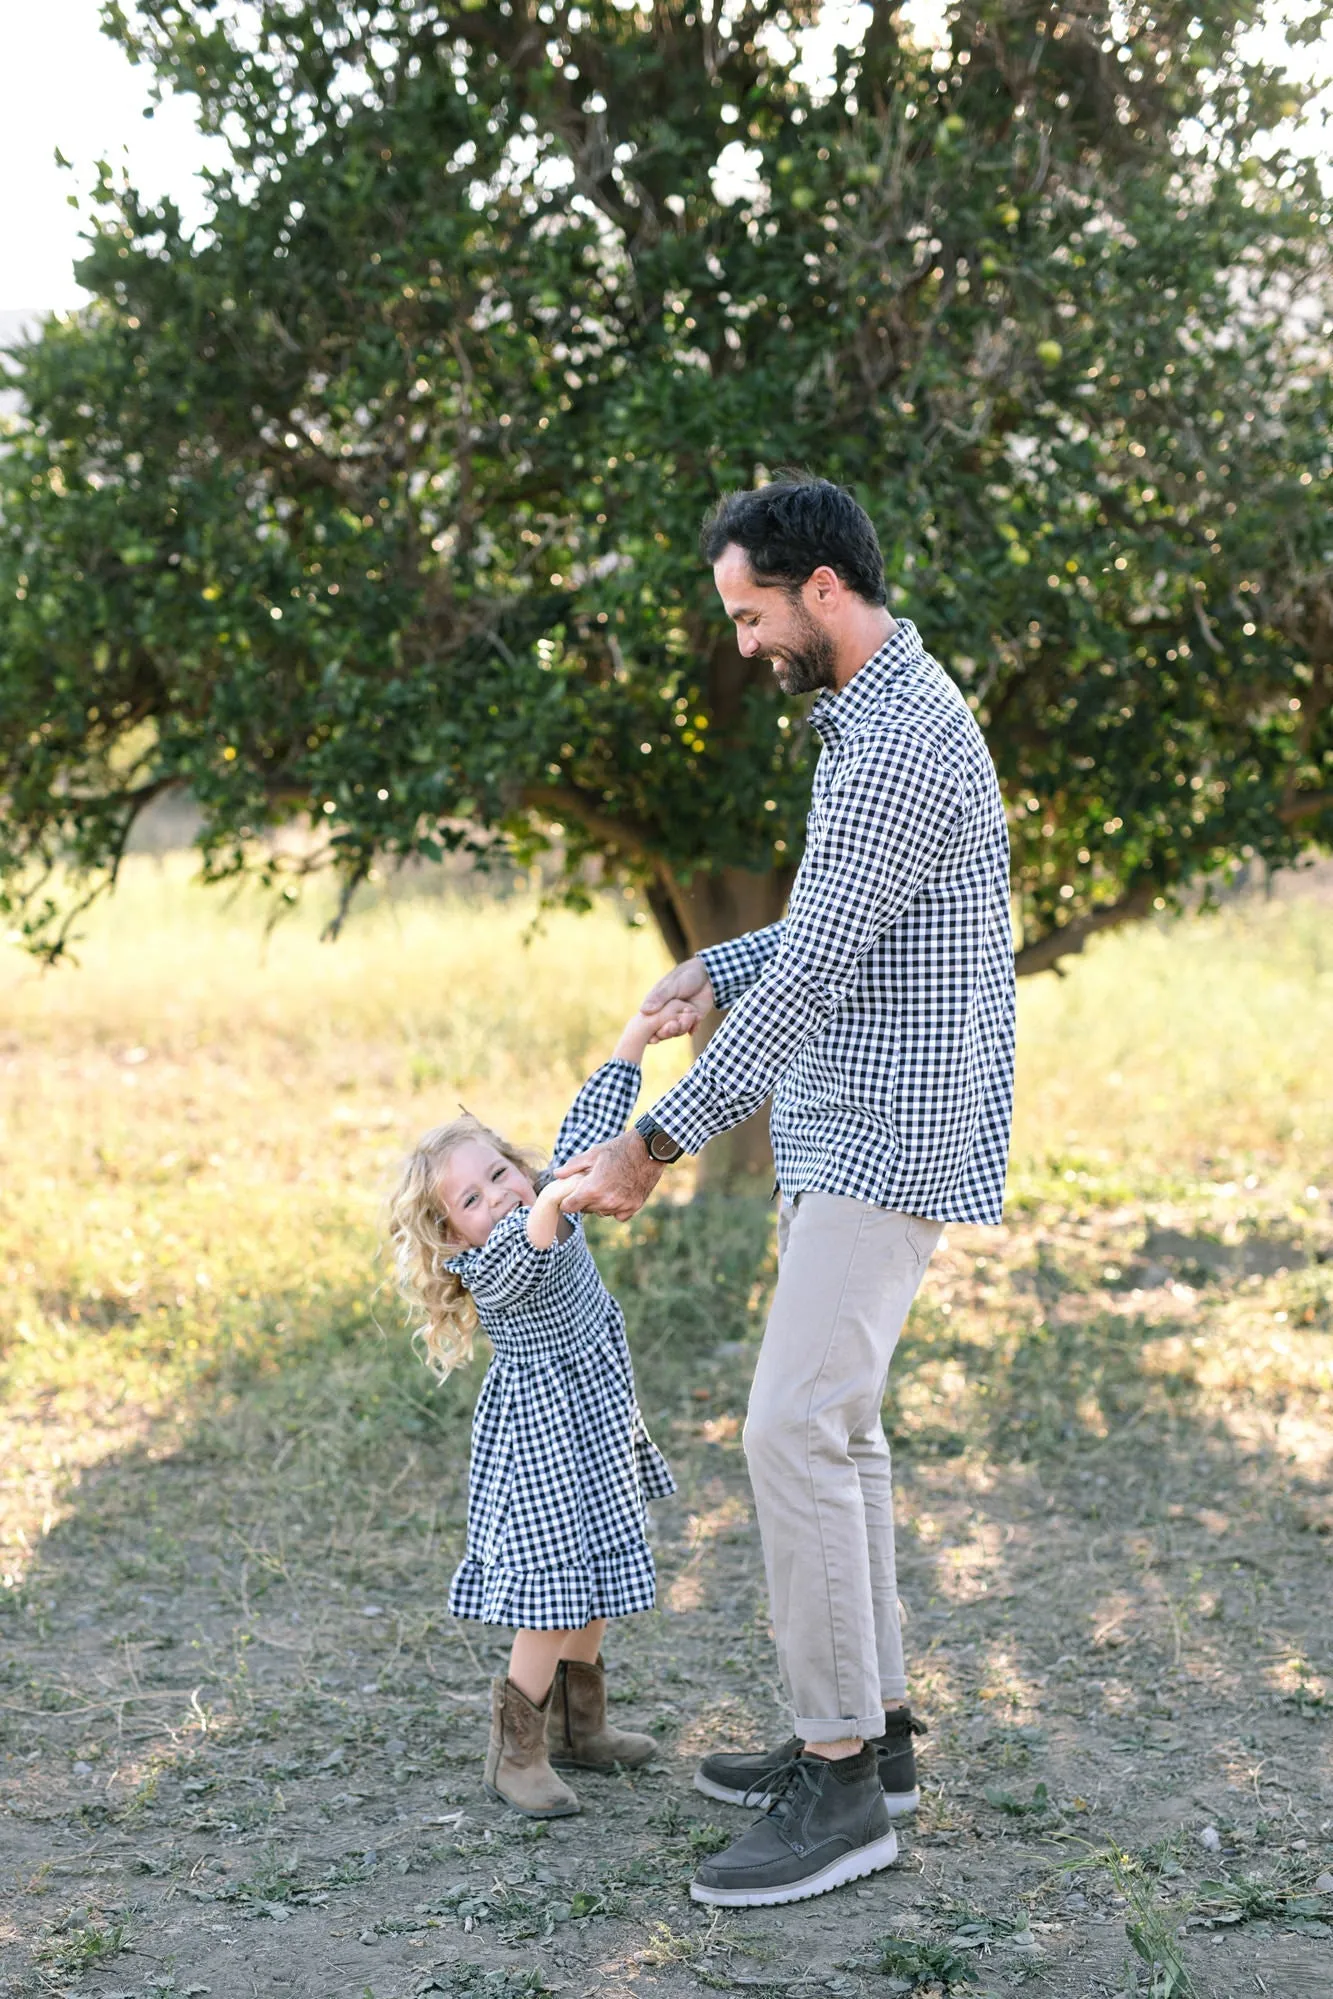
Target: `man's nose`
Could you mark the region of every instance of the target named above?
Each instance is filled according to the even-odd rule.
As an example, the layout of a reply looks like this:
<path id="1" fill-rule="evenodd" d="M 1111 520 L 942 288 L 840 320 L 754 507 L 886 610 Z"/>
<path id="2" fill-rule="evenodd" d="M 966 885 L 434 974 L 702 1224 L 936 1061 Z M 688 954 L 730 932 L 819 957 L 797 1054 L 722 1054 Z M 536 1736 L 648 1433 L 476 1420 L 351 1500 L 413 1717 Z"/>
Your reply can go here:
<path id="1" fill-rule="evenodd" d="M 748 629 L 739 629 L 737 634 L 738 648 L 742 656 L 748 658 L 758 651 L 760 643 L 755 633 Z"/>

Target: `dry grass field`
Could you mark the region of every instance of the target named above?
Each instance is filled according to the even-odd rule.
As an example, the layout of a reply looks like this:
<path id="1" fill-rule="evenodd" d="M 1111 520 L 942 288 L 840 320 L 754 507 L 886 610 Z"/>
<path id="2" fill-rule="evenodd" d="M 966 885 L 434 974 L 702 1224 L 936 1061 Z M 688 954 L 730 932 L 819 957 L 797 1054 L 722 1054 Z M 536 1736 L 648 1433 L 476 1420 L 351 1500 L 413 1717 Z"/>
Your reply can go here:
<path id="1" fill-rule="evenodd" d="M 746 1822 L 689 1788 L 697 1750 L 781 1729 L 739 1427 L 772 1270 L 771 1217 L 757 1197 L 689 1199 L 683 1180 L 627 1230 L 598 1227 L 598 1253 L 627 1310 L 645 1410 L 682 1487 L 656 1514 L 662 1609 L 611 1634 L 615 1702 L 662 1741 L 648 1771 L 583 1785 L 584 1816 L 546 1829 L 506 1815 L 480 1792 L 485 1686 L 505 1636 L 452 1623 L 442 1605 L 460 1540 L 472 1374 L 436 1390 L 411 1353 L 380 1256 L 378 1209 L 399 1150 L 461 1100 L 519 1138 L 548 1145 L 569 1095 L 661 965 L 656 941 L 609 909 L 534 923 L 529 903 L 386 899 L 329 948 L 312 912 L 265 936 L 260 909 L 194 889 L 179 864 L 142 858 L 91 924 L 78 969 L 44 975 L 12 950 L 0 958 L 0 1131 L 3 1135 L 0 1525 L 0 1993 L 386 1999 L 555 1992 L 664 1999 L 703 1990 L 875 1998 L 895 1992 L 1328 1999 L 1333 1978 L 1333 905 L 1314 891 L 1120 936 L 1021 993 L 1021 1090 L 1007 1227 L 948 1231 L 895 1363 L 887 1414 L 900 1477 L 902 1581 L 917 1710 L 926 1718 L 923 1807 L 896 1870 L 818 1903 L 720 1921 L 687 1902 L 692 1862 Z M 680 1052 L 654 1052 L 649 1087 L 678 1072 Z"/>

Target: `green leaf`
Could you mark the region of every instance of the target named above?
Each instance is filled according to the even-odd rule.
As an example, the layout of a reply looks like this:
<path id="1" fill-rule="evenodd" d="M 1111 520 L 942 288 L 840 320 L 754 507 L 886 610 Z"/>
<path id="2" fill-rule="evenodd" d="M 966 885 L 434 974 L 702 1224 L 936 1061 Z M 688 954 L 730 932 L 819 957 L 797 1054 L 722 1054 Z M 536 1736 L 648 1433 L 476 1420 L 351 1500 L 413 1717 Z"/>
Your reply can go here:
<path id="1" fill-rule="evenodd" d="M 37 948 L 58 953 L 65 913 L 38 889 L 54 856 L 70 863 L 71 900 L 107 880 L 141 802 L 174 783 L 193 792 L 211 877 L 265 868 L 267 830 L 339 799 L 331 862 L 351 883 L 372 863 L 498 838 L 516 858 L 561 855 L 560 895 L 587 899 L 586 870 L 651 896 L 673 950 L 728 930 L 738 899 L 757 919 L 778 914 L 800 854 L 814 745 L 761 662 L 742 662 L 694 545 L 699 519 L 720 493 L 785 463 L 806 463 L 856 492 L 882 534 L 890 609 L 911 618 L 975 707 L 1008 800 L 1021 970 L 1114 920 L 1148 914 L 1252 861 L 1281 866 L 1333 839 L 1333 722 L 1323 646 L 1333 384 L 1303 329 L 1333 316 L 1326 198 L 1315 175 L 1258 142 L 1285 117 L 1293 86 L 1242 50 L 1248 8 L 1206 9 L 1189 48 L 1159 24 L 1135 30 L 1151 54 L 1116 67 L 1114 92 L 1089 92 L 1084 41 L 983 0 L 965 67 L 873 30 L 857 56 L 856 108 L 810 83 L 790 48 L 708 18 L 692 1 L 557 13 L 542 66 L 527 61 L 525 14 L 460 4 L 467 34 L 423 42 L 418 9 L 394 0 L 376 16 L 376 86 L 358 68 L 364 25 L 349 0 L 271 9 L 262 51 L 227 11 L 185 0 L 136 20 L 134 44 L 159 81 L 193 89 L 207 128 L 229 136 L 207 229 L 195 235 L 100 166 L 83 312 L 51 320 L 16 353 L 20 411 L 0 460 L 0 895 Z M 725 131 L 758 149 L 764 198 L 720 201 L 712 176 Z M 569 70 L 599 81 L 605 113 L 566 93 Z M 1185 122 L 1209 134 L 1206 161 L 1178 141 Z"/>

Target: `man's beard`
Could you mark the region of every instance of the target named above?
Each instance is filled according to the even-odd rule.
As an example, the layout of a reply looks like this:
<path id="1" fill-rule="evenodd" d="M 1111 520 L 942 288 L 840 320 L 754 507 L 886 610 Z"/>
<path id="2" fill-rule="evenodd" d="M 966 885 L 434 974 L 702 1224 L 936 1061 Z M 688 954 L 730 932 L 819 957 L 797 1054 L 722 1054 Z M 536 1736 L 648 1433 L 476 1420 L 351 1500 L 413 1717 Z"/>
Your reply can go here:
<path id="1" fill-rule="evenodd" d="M 780 656 L 769 653 L 776 680 L 784 693 L 793 696 L 837 687 L 835 645 L 828 632 L 817 623 L 799 600 L 794 600 L 792 608 L 795 615 L 796 642 L 784 647 Z"/>

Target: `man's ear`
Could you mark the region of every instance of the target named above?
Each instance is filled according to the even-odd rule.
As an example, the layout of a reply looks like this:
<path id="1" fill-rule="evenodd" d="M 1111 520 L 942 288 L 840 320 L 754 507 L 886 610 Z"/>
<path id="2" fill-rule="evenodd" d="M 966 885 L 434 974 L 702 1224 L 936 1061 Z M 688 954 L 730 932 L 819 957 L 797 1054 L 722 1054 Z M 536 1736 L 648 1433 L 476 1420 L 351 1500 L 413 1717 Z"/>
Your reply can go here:
<path id="1" fill-rule="evenodd" d="M 842 593 L 842 583 L 835 570 L 830 565 L 821 565 L 812 572 L 805 585 L 805 590 L 822 609 L 831 609 Z"/>

